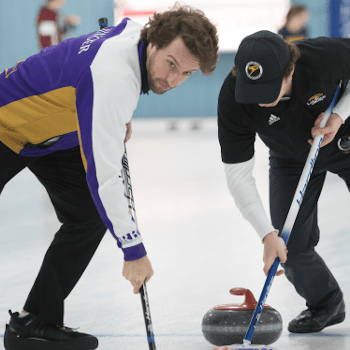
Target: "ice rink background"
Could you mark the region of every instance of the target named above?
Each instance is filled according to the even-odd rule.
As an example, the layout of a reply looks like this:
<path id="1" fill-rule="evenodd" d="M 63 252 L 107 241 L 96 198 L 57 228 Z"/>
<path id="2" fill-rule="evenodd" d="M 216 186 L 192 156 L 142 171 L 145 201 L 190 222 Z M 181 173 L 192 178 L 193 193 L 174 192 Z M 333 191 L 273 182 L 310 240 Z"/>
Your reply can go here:
<path id="1" fill-rule="evenodd" d="M 169 130 L 170 120 L 135 120 L 133 124 L 133 136 L 128 145 L 129 163 L 139 225 L 155 274 L 148 284 L 148 289 L 157 347 L 161 350 L 210 350 L 215 347 L 205 340 L 201 332 L 202 318 L 209 309 L 218 304 L 242 302 L 242 298 L 229 295 L 229 288 L 244 287 L 250 289 L 258 299 L 265 279 L 262 269 L 262 245 L 256 233 L 242 217 L 236 208 L 227 188 L 221 161 L 215 118 L 200 119 L 199 130 L 192 130 L 196 120 L 188 119 L 178 122 L 176 130 Z M 22 171 L 5 189 L 0 200 L 0 327 L 0 349 L 3 349 L 2 338 L 5 324 L 9 319 L 7 309 L 16 311 L 21 308 L 38 272 L 43 257 L 59 224 L 43 187 L 29 171 Z M 121 276 L 123 257 L 111 235 L 107 233 L 90 265 L 66 302 L 65 324 L 98 336 L 101 350 L 148 350 L 139 294 L 134 296 L 131 285 Z M 319 204 L 319 219 L 321 230 L 321 240 L 317 249 L 325 260 L 343 289 L 346 304 L 350 305 L 349 261 L 350 239 L 350 196 L 344 183 L 331 173 L 326 182 Z M 282 337 L 270 347 L 276 350 L 346 349 L 350 347 L 350 321 L 326 329 L 320 333 L 308 335 L 290 335 L 286 329 L 289 321 L 305 308 L 304 303 L 283 275 L 275 280 L 266 303 L 279 310 L 284 321 Z M 265 146 L 257 142 L 255 175 L 260 193 L 267 209 L 268 155 Z"/>

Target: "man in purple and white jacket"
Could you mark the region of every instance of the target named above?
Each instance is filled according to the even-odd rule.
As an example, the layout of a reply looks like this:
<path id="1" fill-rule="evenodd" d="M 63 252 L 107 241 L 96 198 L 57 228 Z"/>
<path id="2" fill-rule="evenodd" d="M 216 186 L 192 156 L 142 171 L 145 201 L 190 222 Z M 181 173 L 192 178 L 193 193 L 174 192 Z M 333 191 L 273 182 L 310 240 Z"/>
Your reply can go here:
<path id="1" fill-rule="evenodd" d="M 64 301 L 76 284 L 90 261 L 107 229 L 111 232 L 124 254 L 123 276 L 133 284 L 134 292 L 138 293 L 143 282 L 151 278 L 153 271 L 139 232 L 129 210 L 121 174 L 124 145 L 131 133 L 130 121 L 140 96 L 151 91 L 161 94 L 177 86 L 199 68 L 206 76 L 214 71 L 218 56 L 218 43 L 216 29 L 202 12 L 186 6 L 177 6 L 163 13 L 156 13 L 144 27 L 126 18 L 118 26 L 105 28 L 81 37 L 69 39 L 56 46 L 49 47 L 8 69 L 0 74 L 0 190 L 17 174 L 27 166 L 47 190 L 59 220 L 62 224 L 46 254 L 37 278 L 21 312 L 12 314 L 4 336 L 5 348 L 9 350 L 22 348 L 51 349 L 95 349 L 99 344 L 95 337 L 63 327 Z"/>

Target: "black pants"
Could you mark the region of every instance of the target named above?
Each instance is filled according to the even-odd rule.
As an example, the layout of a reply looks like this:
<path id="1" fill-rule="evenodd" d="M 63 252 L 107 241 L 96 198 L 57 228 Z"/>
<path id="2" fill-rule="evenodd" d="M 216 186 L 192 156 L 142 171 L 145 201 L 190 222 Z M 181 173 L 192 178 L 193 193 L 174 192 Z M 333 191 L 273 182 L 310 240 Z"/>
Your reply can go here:
<path id="1" fill-rule="evenodd" d="M 337 282 L 323 260 L 314 249 L 320 239 L 320 232 L 317 219 L 318 215 L 317 204 L 326 176 L 327 171 L 337 174 L 345 181 L 350 192 L 350 154 L 344 154 L 339 150 L 335 141 L 322 148 L 320 152 L 295 223 L 288 244 L 288 259 L 284 265 L 287 279 L 295 286 L 296 290 L 307 302 L 307 306 L 314 307 L 320 307 L 339 303 L 342 297 L 342 293 Z M 287 158 L 271 152 L 270 157 L 270 206 L 272 222 L 275 228 L 281 230 L 289 210 L 306 159 Z"/>
<path id="2" fill-rule="evenodd" d="M 59 325 L 63 325 L 64 301 L 76 284 L 89 263 L 105 233 L 106 228 L 97 211 L 91 196 L 86 180 L 86 175 L 81 159 L 79 147 L 64 151 L 60 151 L 43 157 L 24 157 L 15 153 L 0 142 L 0 194 L 8 180 L 9 181 L 25 167 L 30 169 L 47 190 L 59 221 L 63 224 L 55 236 L 44 258 L 41 268 L 24 306 L 25 310 L 34 314 L 46 321 Z"/>

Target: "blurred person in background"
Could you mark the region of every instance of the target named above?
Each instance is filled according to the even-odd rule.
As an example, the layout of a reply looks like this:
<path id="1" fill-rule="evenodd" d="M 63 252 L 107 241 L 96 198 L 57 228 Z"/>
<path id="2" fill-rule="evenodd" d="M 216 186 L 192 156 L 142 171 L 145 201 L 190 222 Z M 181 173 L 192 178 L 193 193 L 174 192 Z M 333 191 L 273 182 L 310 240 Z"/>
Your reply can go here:
<path id="1" fill-rule="evenodd" d="M 119 24 L 80 37 L 68 39 L 57 45 L 49 47 L 0 73 L 0 192 L 10 180 L 26 167 L 32 171 L 48 192 L 61 226 L 47 251 L 35 282 L 21 311 L 12 313 L 4 335 L 5 349 L 10 350 L 80 350 L 92 350 L 98 346 L 98 338 L 64 326 L 64 301 L 73 289 L 88 265 L 107 229 L 111 232 L 124 256 L 123 276 L 132 284 L 134 293 L 139 293 L 139 288 L 153 276 L 153 270 L 140 233 L 130 212 L 121 175 L 124 144 L 131 136 L 131 119 L 141 94 L 148 94 L 149 90 L 157 94 L 162 94 L 178 86 L 199 69 L 205 75 L 210 75 L 215 69 L 218 57 L 218 41 L 216 28 L 201 11 L 178 4 L 171 9 L 162 13 L 154 13 L 145 27 L 125 17 Z M 80 317 L 90 316 L 88 304 Z"/>
<path id="2" fill-rule="evenodd" d="M 63 40 L 65 36 L 69 35 L 76 25 L 80 23 L 80 17 L 76 15 L 63 16 L 59 10 L 66 4 L 66 0 L 45 0 L 45 5 L 41 7 L 38 14 L 36 26 L 38 41 L 39 46 L 40 50 L 46 47 L 59 44 Z"/>
<path id="3" fill-rule="evenodd" d="M 286 41 L 290 42 L 307 38 L 308 36 L 307 26 L 309 19 L 309 12 L 307 8 L 301 5 L 295 5 L 290 8 L 287 14 L 285 23 L 281 29 L 279 29 L 278 34 Z"/>

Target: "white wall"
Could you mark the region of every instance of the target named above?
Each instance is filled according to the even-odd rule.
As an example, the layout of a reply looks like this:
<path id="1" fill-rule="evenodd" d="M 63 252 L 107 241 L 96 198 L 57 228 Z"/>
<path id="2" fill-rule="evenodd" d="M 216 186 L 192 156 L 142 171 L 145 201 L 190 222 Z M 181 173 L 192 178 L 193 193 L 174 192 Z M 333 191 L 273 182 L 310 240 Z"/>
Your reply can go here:
<path id="1" fill-rule="evenodd" d="M 187 0 L 183 3 L 202 10 L 207 16 L 218 28 L 219 40 L 219 47 L 221 52 L 229 52 L 236 51 L 241 40 L 246 36 L 259 30 L 266 29 L 276 32 L 283 23 L 286 14 L 290 6 L 290 0 Z M 123 10 L 127 9 L 160 12 L 167 10 L 174 5 L 174 0 L 114 0 L 115 4 L 115 23 L 118 23 L 124 16 Z M 142 24 L 147 23 L 148 15 L 144 16 L 129 16 L 127 17 L 134 18 Z"/>

